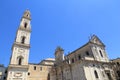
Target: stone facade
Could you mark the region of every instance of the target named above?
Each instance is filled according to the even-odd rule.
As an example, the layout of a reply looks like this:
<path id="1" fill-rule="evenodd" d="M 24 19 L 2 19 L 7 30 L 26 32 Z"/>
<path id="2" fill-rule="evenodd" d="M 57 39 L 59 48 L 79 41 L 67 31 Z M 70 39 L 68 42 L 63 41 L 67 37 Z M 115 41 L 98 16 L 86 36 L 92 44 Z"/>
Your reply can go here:
<path id="1" fill-rule="evenodd" d="M 55 59 L 50 58 L 43 60 L 39 63 L 37 64 L 28 62 L 29 58 L 30 44 L 31 26 L 30 21 L 31 23 L 31 15 L 29 10 L 26 10 L 24 13 L 20 23 L 20 25 L 17 31 L 16 37 L 12 47 L 12 55 L 10 61 L 10 63 L 7 70 L 8 71 L 7 76 L 7 80 L 116 80 L 116 77 L 113 70 L 114 70 L 112 66 L 110 65 L 112 64 L 109 60 L 107 54 L 105 50 L 105 46 L 101 41 L 96 35 L 93 35 L 89 41 L 86 44 L 72 52 L 65 56 L 64 55 L 64 51 L 61 47 L 57 47 L 55 51 Z"/>
<path id="2" fill-rule="evenodd" d="M 52 69 L 50 73 L 51 77 L 50 75 L 51 80 L 116 80 L 115 77 L 115 75 L 108 58 L 107 54 L 105 50 L 105 46 L 97 36 L 93 35 L 89 41 L 89 42 L 84 45 L 76 50 L 72 52 L 65 56 L 64 57 L 63 50 L 63 49 L 59 47 L 57 49 L 55 53 L 55 57 L 56 61 L 55 64 Z"/>
<path id="3" fill-rule="evenodd" d="M 7 80 L 27 80 L 28 69 L 29 67 L 28 63 L 29 55 L 30 41 L 31 27 L 30 23 L 31 17 L 30 13 L 27 9 L 24 13 L 24 14 L 21 20 L 20 25 L 17 31 L 16 37 L 12 47 L 12 55 L 10 61 L 10 63 L 8 67 L 8 71 Z"/>
<path id="4" fill-rule="evenodd" d="M 28 62 L 29 58 L 30 44 L 31 27 L 31 23 L 30 25 L 31 19 L 31 15 L 29 10 L 26 10 L 24 13 L 22 18 L 20 24 L 19 28 L 18 28 L 16 36 L 15 41 L 13 44 L 12 49 L 12 55 L 10 61 L 10 63 L 7 70 L 8 70 L 7 79 L 8 80 L 46 80 L 50 79 L 50 75 L 49 70 L 50 72 L 51 68 L 54 64 L 55 60 L 51 58 L 46 59 L 37 64 L 34 63 L 32 64 Z"/>
<path id="5" fill-rule="evenodd" d="M 115 59 L 111 60 L 113 66 L 112 66 L 116 76 L 116 80 L 120 80 L 120 58 Z"/>
<path id="6" fill-rule="evenodd" d="M 54 60 L 48 59 L 47 60 L 43 60 L 40 64 L 31 64 L 33 63 L 29 64 L 28 75 L 28 80 L 50 80 L 50 73 L 49 73 L 54 63 Z"/>

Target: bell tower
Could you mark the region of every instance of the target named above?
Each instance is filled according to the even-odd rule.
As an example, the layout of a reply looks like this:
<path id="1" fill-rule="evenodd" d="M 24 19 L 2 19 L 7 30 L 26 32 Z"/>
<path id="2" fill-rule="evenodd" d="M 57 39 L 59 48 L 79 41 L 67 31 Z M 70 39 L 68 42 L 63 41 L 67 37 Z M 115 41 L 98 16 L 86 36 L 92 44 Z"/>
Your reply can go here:
<path id="1" fill-rule="evenodd" d="M 24 13 L 20 23 L 20 25 L 17 31 L 16 38 L 14 43 L 12 47 L 12 53 L 10 65 L 28 65 L 29 51 L 30 45 L 30 41 L 31 27 L 30 23 L 31 19 L 31 16 L 29 11 L 27 9 Z"/>
<path id="2" fill-rule="evenodd" d="M 29 10 L 26 10 L 23 15 L 21 19 L 20 24 L 17 31 L 15 40 L 12 47 L 12 54 L 10 59 L 10 63 L 8 69 L 8 71 L 7 80 L 15 80 L 13 79 L 18 80 L 16 79 L 21 80 L 27 80 L 28 66 L 29 55 L 30 45 L 30 41 L 31 29 L 31 25 L 30 23 L 31 19 L 31 15 Z"/>
<path id="3" fill-rule="evenodd" d="M 64 50 L 60 47 L 58 46 L 55 51 L 55 64 L 58 65 L 62 62 L 64 61 Z"/>

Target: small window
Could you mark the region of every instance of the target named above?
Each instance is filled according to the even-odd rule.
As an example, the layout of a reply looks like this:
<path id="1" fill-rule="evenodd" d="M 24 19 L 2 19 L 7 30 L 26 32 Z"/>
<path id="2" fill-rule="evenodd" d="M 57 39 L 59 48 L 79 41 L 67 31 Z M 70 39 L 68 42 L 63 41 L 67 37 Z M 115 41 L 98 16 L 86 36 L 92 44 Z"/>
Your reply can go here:
<path id="1" fill-rule="evenodd" d="M 120 65 L 118 61 L 117 64 L 118 65 Z"/>
<path id="2" fill-rule="evenodd" d="M 89 56 L 90 55 L 88 51 L 86 51 L 86 55 Z"/>
<path id="3" fill-rule="evenodd" d="M 74 57 L 72 60 L 72 63 L 74 63 Z"/>
<path id="4" fill-rule="evenodd" d="M 48 77 L 47 80 L 50 80 L 50 73 L 48 73 Z"/>
<path id="5" fill-rule="evenodd" d="M 23 45 L 25 42 L 25 38 L 27 37 L 23 36 L 21 42 Z"/>
<path id="6" fill-rule="evenodd" d="M 42 71 L 42 67 L 40 67 L 40 71 Z"/>
<path id="7" fill-rule="evenodd" d="M 4 77 L 4 80 L 7 78 L 5 77 Z"/>
<path id="8" fill-rule="evenodd" d="M 22 58 L 20 57 L 18 61 L 18 65 L 22 65 Z"/>
<path id="9" fill-rule="evenodd" d="M 30 75 L 29 71 L 28 74 L 29 75 Z"/>
<path id="10" fill-rule="evenodd" d="M 78 55 L 78 59 L 80 60 L 81 59 L 81 55 Z"/>
<path id="11" fill-rule="evenodd" d="M 98 75 L 97 71 L 95 69 L 94 74 L 96 78 L 99 78 Z"/>
<path id="12" fill-rule="evenodd" d="M 27 28 L 27 23 L 24 23 L 24 28 Z"/>
<path id="13" fill-rule="evenodd" d="M 5 74 L 7 74 L 7 70 L 6 69 Z"/>
<path id="14" fill-rule="evenodd" d="M 120 71 L 117 71 L 117 74 L 120 78 Z"/>
<path id="15" fill-rule="evenodd" d="M 100 50 L 99 51 L 102 58 L 103 56 L 102 51 Z"/>
<path id="16" fill-rule="evenodd" d="M 36 66 L 34 66 L 34 70 L 36 70 Z"/>
<path id="17" fill-rule="evenodd" d="M 111 75 L 110 73 L 106 73 L 108 77 L 109 80 L 112 80 Z"/>

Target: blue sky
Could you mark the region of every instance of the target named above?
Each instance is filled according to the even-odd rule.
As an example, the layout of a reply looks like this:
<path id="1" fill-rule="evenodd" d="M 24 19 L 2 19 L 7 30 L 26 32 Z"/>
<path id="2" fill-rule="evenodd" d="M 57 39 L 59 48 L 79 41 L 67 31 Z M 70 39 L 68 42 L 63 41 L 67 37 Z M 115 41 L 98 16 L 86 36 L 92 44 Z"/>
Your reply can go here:
<path id="1" fill-rule="evenodd" d="M 54 57 L 54 53 L 56 46 L 60 46 L 65 50 L 65 54 L 67 54 L 78 48 L 87 42 L 90 35 L 92 34 L 96 34 L 102 41 L 106 46 L 106 50 L 110 59 L 120 57 L 120 49 L 119 45 L 120 37 L 119 38 L 120 30 L 120 0 L 1 0 L 0 3 L 0 32 L 0 64 L 5 64 L 6 67 L 9 63 L 11 54 L 11 48 L 15 38 L 17 29 L 19 26 L 20 20 L 25 10 L 28 9 L 31 11 L 32 19 L 31 23 L 32 27 L 31 42 L 31 46 L 30 53 L 29 62 L 34 63 L 38 63 L 43 59 L 50 57 Z"/>

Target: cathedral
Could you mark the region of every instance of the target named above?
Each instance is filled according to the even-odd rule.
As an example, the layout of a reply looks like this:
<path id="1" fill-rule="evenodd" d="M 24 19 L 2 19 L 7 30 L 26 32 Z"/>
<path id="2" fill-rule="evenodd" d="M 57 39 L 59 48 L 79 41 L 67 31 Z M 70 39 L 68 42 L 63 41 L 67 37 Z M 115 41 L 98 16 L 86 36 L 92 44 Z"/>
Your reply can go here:
<path id="1" fill-rule="evenodd" d="M 54 54 L 55 56 L 55 58 L 48 58 L 43 60 L 39 63 L 38 64 L 34 63 L 30 63 L 28 62 L 29 58 L 30 44 L 31 26 L 31 15 L 29 10 L 26 10 L 23 15 L 19 26 L 16 35 L 15 40 L 12 47 L 12 52 L 9 65 L 6 70 L 7 70 L 6 79 L 0 79 L 1 80 L 117 80 L 116 77 L 116 75 L 112 66 L 112 62 L 109 59 L 105 50 L 105 46 L 103 42 L 95 35 L 91 36 L 91 37 L 88 42 L 84 45 L 65 56 L 64 55 L 64 49 L 60 48 L 62 47 L 57 47 Z"/>

